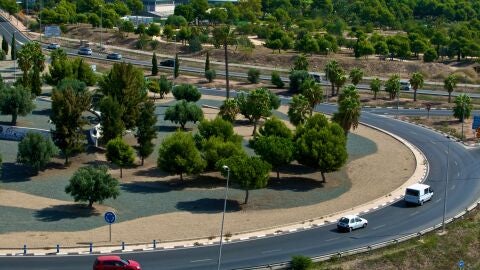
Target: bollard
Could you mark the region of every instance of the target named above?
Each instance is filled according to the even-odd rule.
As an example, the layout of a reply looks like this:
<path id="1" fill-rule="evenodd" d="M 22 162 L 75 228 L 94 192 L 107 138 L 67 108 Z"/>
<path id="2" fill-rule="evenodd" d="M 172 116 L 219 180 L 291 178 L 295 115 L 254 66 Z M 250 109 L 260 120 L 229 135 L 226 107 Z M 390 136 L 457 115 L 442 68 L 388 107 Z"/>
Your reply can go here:
<path id="1" fill-rule="evenodd" d="M 156 249 L 156 240 L 153 240 L 153 248 Z"/>
<path id="2" fill-rule="evenodd" d="M 24 244 L 23 249 L 23 254 L 26 255 L 27 251 L 27 246 L 28 245 Z"/>
<path id="3" fill-rule="evenodd" d="M 60 247 L 58 243 L 56 246 L 56 253 L 59 253 L 60 251 Z"/>
<path id="4" fill-rule="evenodd" d="M 125 250 L 125 242 L 122 241 L 122 250 Z"/>
<path id="5" fill-rule="evenodd" d="M 92 253 L 93 251 L 93 243 L 90 243 L 89 246 L 89 252 Z"/>

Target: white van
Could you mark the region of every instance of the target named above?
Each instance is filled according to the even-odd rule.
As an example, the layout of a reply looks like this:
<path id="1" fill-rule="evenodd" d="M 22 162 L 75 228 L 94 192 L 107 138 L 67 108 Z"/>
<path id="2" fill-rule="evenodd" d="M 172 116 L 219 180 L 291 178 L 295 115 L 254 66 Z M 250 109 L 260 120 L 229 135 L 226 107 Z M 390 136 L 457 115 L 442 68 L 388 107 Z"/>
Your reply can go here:
<path id="1" fill-rule="evenodd" d="M 433 191 L 430 187 L 429 185 L 421 184 L 415 184 L 406 188 L 404 199 L 405 202 L 413 204 L 421 205 L 425 202 L 431 199 L 433 195 Z"/>
<path id="2" fill-rule="evenodd" d="M 400 89 L 403 90 L 407 91 L 411 90 L 411 85 L 409 81 L 400 81 Z"/>

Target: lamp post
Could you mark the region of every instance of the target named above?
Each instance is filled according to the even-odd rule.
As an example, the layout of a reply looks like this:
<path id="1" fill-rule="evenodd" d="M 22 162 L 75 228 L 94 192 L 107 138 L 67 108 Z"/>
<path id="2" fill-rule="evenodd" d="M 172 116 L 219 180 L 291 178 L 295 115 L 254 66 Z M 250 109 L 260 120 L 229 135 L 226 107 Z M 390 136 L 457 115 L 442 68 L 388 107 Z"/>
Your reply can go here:
<path id="1" fill-rule="evenodd" d="M 14 39 L 13 37 L 12 47 L 11 50 L 15 50 L 15 59 L 11 59 L 13 60 L 14 68 L 14 81 L 16 81 L 16 68 L 17 58 L 16 43 L 15 36 L 17 32 L 18 31 L 14 30 L 13 35 Z"/>
<path id="2" fill-rule="evenodd" d="M 42 11 L 41 13 L 42 9 L 42 0 L 40 2 L 39 16 L 39 20 L 40 36 L 40 44 L 42 41 L 42 22 L 41 17 Z"/>
<path id="3" fill-rule="evenodd" d="M 449 158 L 450 146 L 450 142 L 447 141 L 447 150 L 446 169 L 446 176 L 444 196 L 444 205 L 442 223 L 442 233 L 446 232 L 445 231 L 446 223 L 445 224 L 446 214 L 447 195 L 448 184 L 449 176 L 448 178 L 449 164 Z"/>
<path id="4" fill-rule="evenodd" d="M 101 16 L 100 25 L 100 50 L 102 50 L 102 42 L 103 30 L 102 32 L 103 26 L 103 7 L 102 5 L 98 6 L 100 7 Z"/>
<path id="5" fill-rule="evenodd" d="M 221 262 L 222 251 L 223 241 L 223 237 L 224 221 L 226 209 L 227 201 L 228 190 L 229 182 L 230 170 L 228 166 L 225 165 L 221 168 L 223 168 L 223 170 L 227 171 L 227 179 L 225 192 L 224 203 L 222 218 L 221 228 L 220 237 L 219 253 L 218 258 L 217 266 L 217 270 L 220 270 Z"/>
<path id="6" fill-rule="evenodd" d="M 175 75 L 175 70 L 177 65 L 177 61 L 176 61 L 178 57 L 177 56 L 176 46 L 177 40 L 177 34 L 175 34 L 174 37 L 174 58 L 173 75 L 173 84 L 175 84 L 176 74 Z"/>
<path id="7" fill-rule="evenodd" d="M 396 117 L 398 120 L 399 116 L 399 99 L 400 93 L 399 89 L 398 89 L 396 97 L 397 97 L 397 104 L 396 108 L 397 106 L 397 112 Z"/>

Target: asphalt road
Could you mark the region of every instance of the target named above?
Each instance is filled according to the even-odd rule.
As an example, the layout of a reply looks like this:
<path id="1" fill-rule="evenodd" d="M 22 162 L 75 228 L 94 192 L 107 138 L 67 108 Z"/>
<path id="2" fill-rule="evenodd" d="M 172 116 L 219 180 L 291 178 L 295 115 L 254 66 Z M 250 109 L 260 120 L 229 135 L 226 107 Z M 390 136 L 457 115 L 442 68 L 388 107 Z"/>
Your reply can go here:
<path id="1" fill-rule="evenodd" d="M 436 191 L 433 200 L 420 207 L 406 207 L 402 201 L 363 216 L 369 220 L 368 228 L 355 231 L 351 233 L 340 233 L 336 231 L 334 224 L 304 231 L 272 237 L 226 244 L 223 251 L 222 269 L 232 269 L 291 260 L 291 256 L 298 254 L 313 256 L 332 253 L 394 239 L 400 236 L 420 231 L 442 221 L 444 192 L 446 187 L 448 192 L 447 209 L 447 218 L 451 217 L 467 207 L 480 196 L 480 172 L 476 169 L 480 167 L 480 149 L 469 150 L 457 143 L 453 142 L 441 135 L 424 128 L 395 120 L 391 117 L 384 116 L 385 110 L 378 114 L 373 110 L 365 110 L 362 115 L 361 122 L 373 125 L 393 133 L 408 140 L 425 154 L 430 164 L 430 169 L 426 182 Z M 219 246 L 202 247 L 124 254 L 128 258 L 138 260 L 145 269 L 215 269 Z M 91 268 L 96 254 L 86 256 L 18 257 L 0 257 L 0 269 L 44 269 L 81 270 Z M 320 105 L 319 110 L 332 113 L 336 107 L 332 105 Z M 385 166 L 396 166 L 385 160 Z M 448 187 L 445 183 L 447 172 L 449 180 Z M 2 22 L 0 28 L 5 29 Z"/>

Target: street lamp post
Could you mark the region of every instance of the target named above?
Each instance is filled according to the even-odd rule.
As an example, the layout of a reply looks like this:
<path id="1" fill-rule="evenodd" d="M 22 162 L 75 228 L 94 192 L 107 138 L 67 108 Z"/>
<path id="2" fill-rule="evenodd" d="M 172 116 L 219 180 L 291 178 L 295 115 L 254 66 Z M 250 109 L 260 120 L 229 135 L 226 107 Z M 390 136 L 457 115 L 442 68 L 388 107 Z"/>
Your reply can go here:
<path id="1" fill-rule="evenodd" d="M 39 15 L 39 19 L 40 35 L 40 44 L 42 41 L 42 22 L 41 17 L 42 11 L 41 13 L 42 9 L 42 3 L 43 1 L 41 0 L 40 3 Z"/>
<path id="2" fill-rule="evenodd" d="M 11 50 L 15 50 L 15 59 L 12 59 L 14 64 L 14 81 L 16 81 L 16 66 L 17 60 L 16 43 L 15 36 L 17 32 L 16 29 L 13 33 L 13 37 L 14 37 L 12 41 L 12 46 Z"/>
<path id="3" fill-rule="evenodd" d="M 228 188 L 229 184 L 230 170 L 228 166 L 224 165 L 222 168 L 226 171 L 227 171 L 227 179 L 225 193 L 224 200 L 224 204 L 222 218 L 221 228 L 220 237 L 219 252 L 217 266 L 217 270 L 220 270 L 221 262 L 222 251 L 223 241 L 223 237 L 224 221 L 226 209 L 227 202 Z"/>
<path id="4" fill-rule="evenodd" d="M 461 130 L 461 139 L 463 143 L 464 140 L 464 126 L 465 110 L 465 100 L 462 100 L 462 121 L 461 125 L 462 123 Z"/>
<path id="5" fill-rule="evenodd" d="M 176 75 L 175 72 L 177 64 L 177 61 L 176 61 L 178 57 L 177 56 L 176 46 L 177 40 L 177 36 L 175 33 L 174 38 L 174 58 L 173 75 L 173 84 L 175 84 Z"/>
<path id="6" fill-rule="evenodd" d="M 447 142 L 447 150 L 446 169 L 446 176 L 444 196 L 444 205 L 442 223 L 442 233 L 445 232 L 446 222 L 445 223 L 446 215 L 447 195 L 448 183 L 449 178 L 448 174 L 449 170 L 449 158 L 450 146 L 450 142 Z"/>
<path id="7" fill-rule="evenodd" d="M 103 9 L 102 5 L 98 6 L 100 7 L 101 16 L 100 27 L 100 50 L 102 50 L 102 44 L 103 28 Z"/>
<path id="8" fill-rule="evenodd" d="M 399 116 L 399 101 L 400 91 L 398 91 L 397 94 L 397 103 L 396 101 L 397 105 L 396 108 L 397 106 L 397 112 L 396 117 L 398 120 Z"/>

